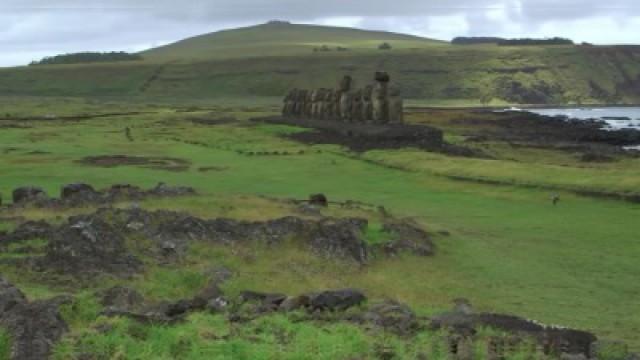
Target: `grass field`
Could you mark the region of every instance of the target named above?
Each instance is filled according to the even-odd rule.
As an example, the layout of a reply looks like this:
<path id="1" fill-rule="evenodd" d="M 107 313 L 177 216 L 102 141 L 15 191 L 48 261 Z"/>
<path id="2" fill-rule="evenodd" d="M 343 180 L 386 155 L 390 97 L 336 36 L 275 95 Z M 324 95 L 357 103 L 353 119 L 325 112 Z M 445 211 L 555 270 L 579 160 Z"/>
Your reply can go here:
<path id="1" fill-rule="evenodd" d="M 143 52 L 144 60 L 121 63 L 59 65 L 0 69 L 0 96 L 33 96 L 140 97 L 145 102 L 152 102 L 159 98 L 188 101 L 195 99 L 246 97 L 281 97 L 294 87 L 302 88 L 335 87 L 339 79 L 346 74 L 353 76 L 358 86 L 371 83 L 374 71 L 387 71 L 406 98 L 422 104 L 465 106 L 520 104 L 638 104 L 640 100 L 638 92 L 640 51 L 635 47 L 540 46 L 519 47 L 488 45 L 465 46 L 400 34 L 341 28 L 286 24 L 268 24 L 204 35 Z M 392 44 L 393 50 L 377 50 L 382 41 Z M 330 47 L 332 51 L 312 52 L 323 45 Z M 336 47 L 344 47 L 346 51 L 337 51 Z"/>
<path id="2" fill-rule="evenodd" d="M 569 190 L 580 187 L 638 192 L 638 160 L 583 166 L 566 154 L 536 150 L 516 150 L 497 144 L 493 147 L 497 160 L 458 158 L 412 150 L 374 151 L 358 155 L 333 145 L 307 146 L 279 136 L 299 129 L 285 126 L 255 125 L 246 119 L 270 113 L 274 108 L 268 104 L 237 99 L 227 105 L 214 102 L 180 113 L 169 103 L 131 105 L 118 99 L 105 104 L 91 99 L 5 99 L 6 111 L 23 116 L 47 114 L 109 113 L 127 109 L 151 113 L 75 121 L 0 121 L 26 127 L 0 127 L 0 190 L 6 202 L 12 188 L 23 185 L 38 185 L 55 195 L 62 184 L 81 181 L 102 187 L 125 182 L 148 187 L 160 182 L 196 187 L 201 197 L 144 202 L 143 207 L 181 209 L 203 217 L 227 216 L 248 219 L 261 219 L 287 215 L 294 210 L 277 199 L 303 199 L 312 193 L 325 193 L 333 200 L 356 200 L 386 207 L 393 215 L 413 218 L 434 234 L 447 230 L 451 236 L 436 235 L 437 255 L 427 259 L 407 255 L 393 259 L 377 259 L 363 269 L 337 260 L 323 260 L 291 245 L 275 249 L 249 248 L 235 250 L 248 256 L 234 256 L 226 248 L 199 247 L 192 250 L 186 267 L 152 268 L 130 283 L 150 298 L 176 298 L 196 292 L 207 279 L 201 273 L 213 264 L 226 265 L 238 273 L 224 288 L 232 294 L 244 289 L 297 293 L 323 288 L 360 287 L 373 299 L 391 297 L 407 303 L 424 315 L 448 309 L 453 298 L 468 298 L 479 310 L 518 314 L 544 322 L 590 330 L 605 339 L 626 341 L 633 349 L 640 350 L 640 309 L 637 260 L 640 254 L 638 204 L 576 196 Z M 108 320 L 97 316 L 99 309 L 90 289 L 48 285 L 39 279 L 1 264 L 0 271 L 34 299 L 71 291 L 81 297 L 80 314 L 69 315 L 73 332 L 57 347 L 57 357 L 67 359 L 89 350 L 110 358 L 212 358 L 247 359 L 302 358 L 312 350 L 327 359 L 347 359 L 362 353 L 374 358 L 376 343 L 386 343 L 410 359 L 439 337 L 428 332 L 410 341 L 366 333 L 349 325 L 333 325 L 320 329 L 292 322 L 280 316 L 269 317 L 250 326 L 288 333 L 290 344 L 283 348 L 266 332 L 258 341 L 251 340 L 256 328 L 230 329 L 219 316 L 194 314 L 187 323 L 174 328 L 142 327 L 125 320 Z M 86 156 L 116 154 L 175 157 L 191 162 L 188 171 L 174 172 L 137 167 L 98 168 L 75 163 Z M 238 122 L 212 126 L 194 124 L 189 118 L 213 118 L 233 114 Z M 450 175 L 499 180 L 513 185 L 497 186 L 449 179 Z M 558 190 L 563 200 L 558 207 L 551 206 L 549 186 L 569 191 Z M 18 215 L 56 220 L 57 215 L 45 211 L 31 211 Z M 107 320 L 116 328 L 106 336 L 91 329 Z M 247 151 L 277 151 L 288 155 L 248 156 Z M 130 126 L 134 141 L 127 141 L 123 128 Z M 231 332 L 235 341 L 219 341 Z M 12 222 L 0 223 L 0 229 L 13 227 Z M 215 168 L 219 171 L 203 172 L 199 168 Z M 457 136 L 455 130 L 446 130 L 449 137 Z M 199 337 L 183 340 L 195 332 Z"/>

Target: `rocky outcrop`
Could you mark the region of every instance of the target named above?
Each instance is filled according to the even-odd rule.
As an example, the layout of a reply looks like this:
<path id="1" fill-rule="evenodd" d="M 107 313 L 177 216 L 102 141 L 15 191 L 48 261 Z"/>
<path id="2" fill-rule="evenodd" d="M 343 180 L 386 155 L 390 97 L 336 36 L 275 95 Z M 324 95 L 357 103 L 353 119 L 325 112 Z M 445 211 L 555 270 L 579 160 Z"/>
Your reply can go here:
<path id="1" fill-rule="evenodd" d="M 42 188 L 31 186 L 24 187 L 20 187 L 15 189 L 12 194 L 13 204 L 21 204 L 39 202 L 48 199 L 48 195 Z"/>
<path id="2" fill-rule="evenodd" d="M 409 252 L 421 256 L 432 256 L 435 252 L 435 246 L 430 237 L 425 231 L 416 224 L 407 220 L 392 220 L 383 224 L 383 232 L 389 234 L 393 240 L 378 246 L 386 255 L 393 256 L 403 252 Z"/>
<path id="3" fill-rule="evenodd" d="M 588 358 L 593 352 L 592 346 L 596 343 L 597 339 L 595 335 L 585 331 L 547 326 L 533 321 L 510 315 L 487 313 L 475 313 L 471 311 L 462 311 L 459 309 L 434 316 L 431 320 L 431 329 L 447 329 L 463 337 L 473 336 L 478 328 L 485 327 L 496 329 L 512 334 L 522 335 L 536 340 L 547 355 L 574 354 L 583 355 Z"/>
<path id="4" fill-rule="evenodd" d="M 63 297 L 48 300 L 29 302 L 21 291 L 0 276 L 0 326 L 7 329 L 11 335 L 12 341 L 10 352 L 10 360 L 24 360 L 47 359 L 54 344 L 67 332 L 68 328 L 59 311 L 60 306 L 71 301 L 69 298 Z"/>
<path id="5" fill-rule="evenodd" d="M 5 234 L 0 234 L 0 246 L 5 246 L 11 243 L 34 239 L 45 239 L 50 237 L 54 228 L 53 226 L 44 221 L 27 221 L 27 222 L 20 224 L 13 232 Z"/>
<path id="6" fill-rule="evenodd" d="M 28 206 L 42 208 L 63 208 L 89 206 L 106 205 L 121 201 L 140 201 L 148 198 L 161 197 L 170 197 L 187 196 L 196 194 L 195 190 L 189 187 L 171 186 L 161 183 L 152 189 L 146 190 L 136 186 L 127 184 L 118 184 L 97 192 L 91 185 L 80 183 L 74 183 L 62 186 L 60 193 L 60 198 L 49 198 L 47 194 L 41 188 L 35 187 L 22 187 L 18 188 L 13 191 L 13 207 L 23 207 Z"/>
<path id="7" fill-rule="evenodd" d="M 127 276 L 139 271 L 142 267 L 141 261 L 131 254 L 125 244 L 125 237 L 105 221 L 94 216 L 79 216 L 70 218 L 67 223 L 55 230 L 46 249 L 46 255 L 38 261 L 38 266 L 43 269 L 52 270 L 62 273 L 88 276 L 103 273 Z"/>

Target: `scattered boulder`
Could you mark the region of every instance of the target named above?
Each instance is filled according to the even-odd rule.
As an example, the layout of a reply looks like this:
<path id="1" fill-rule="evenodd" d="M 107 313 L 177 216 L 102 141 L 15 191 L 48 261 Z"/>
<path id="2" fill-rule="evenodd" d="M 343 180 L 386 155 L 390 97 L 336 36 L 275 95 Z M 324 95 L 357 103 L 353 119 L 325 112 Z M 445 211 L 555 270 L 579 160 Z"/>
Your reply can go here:
<path id="1" fill-rule="evenodd" d="M 287 295 L 283 294 L 273 293 L 263 293 L 251 291 L 242 291 L 239 297 L 239 304 L 252 303 L 258 305 L 257 312 L 266 312 L 278 310 L 281 304 L 287 299 Z"/>
<path id="2" fill-rule="evenodd" d="M 55 231 L 46 249 L 46 256 L 39 261 L 42 268 L 51 269 L 65 273 L 85 276 L 94 274 L 97 272 L 125 276 L 131 275 L 141 269 L 142 263 L 134 256 L 130 254 L 125 245 L 125 238 L 109 224 L 104 221 L 93 216 L 78 216 L 69 218 L 67 223 L 63 225 Z"/>
<path id="3" fill-rule="evenodd" d="M 364 314 L 361 318 L 364 322 L 391 332 L 404 336 L 412 334 L 421 329 L 421 325 L 415 313 L 406 305 L 390 300 L 385 301 L 385 302 L 371 306 Z"/>
<path id="4" fill-rule="evenodd" d="M 169 186 L 161 182 L 154 188 L 149 191 L 151 195 L 163 197 L 173 197 L 184 196 L 195 195 L 196 193 L 194 189 L 190 187 L 176 186 Z"/>
<path id="5" fill-rule="evenodd" d="M 589 357 L 597 340 L 596 336 L 588 332 L 578 330 L 552 327 L 543 325 L 533 321 L 510 315 L 501 314 L 481 313 L 477 314 L 470 311 L 467 304 L 461 307 L 459 303 L 456 310 L 431 317 L 431 329 L 438 329 L 444 328 L 462 336 L 473 335 L 477 327 L 488 327 L 515 334 L 525 335 L 533 338 L 545 349 L 545 353 L 556 355 L 564 353 L 569 354 L 582 354 Z"/>
<path id="6" fill-rule="evenodd" d="M 358 306 L 366 302 L 367 298 L 361 291 L 354 289 L 345 289 L 341 290 L 331 290 L 309 295 L 309 309 L 312 311 L 320 310 L 321 311 L 343 311 L 355 306 Z"/>
<path id="7" fill-rule="evenodd" d="M 0 315 L 8 312 L 16 305 L 27 301 L 25 295 L 17 288 L 10 283 L 4 278 L 0 277 Z"/>
<path id="8" fill-rule="evenodd" d="M 4 235 L 0 235 L 0 245 L 5 245 L 14 242 L 36 239 L 45 239 L 49 237 L 53 230 L 53 226 L 44 221 L 28 221 L 21 224 L 12 232 Z"/>
<path id="9" fill-rule="evenodd" d="M 308 203 L 313 206 L 326 207 L 329 205 L 327 197 L 323 194 L 312 194 L 314 195 L 310 195 Z"/>
<path id="10" fill-rule="evenodd" d="M 133 309 L 143 304 L 144 300 L 141 294 L 134 289 L 121 286 L 116 286 L 114 287 L 103 291 L 98 294 L 101 298 L 101 303 L 104 307 L 122 309 Z"/>
<path id="11" fill-rule="evenodd" d="M 53 345 L 69 330 L 59 311 L 60 305 L 70 302 L 70 298 L 62 297 L 40 301 L 30 302 L 25 298 L 21 291 L 0 277 L 0 325 L 8 330 L 12 337 L 12 345 L 10 351 L 10 360 L 22 360 L 45 359 L 49 357 Z"/>
<path id="12" fill-rule="evenodd" d="M 143 308 L 140 307 L 144 300 L 135 290 L 120 287 L 116 287 L 108 290 L 104 293 L 102 302 L 105 306 L 110 305 L 102 314 L 109 317 L 120 316 L 128 317 L 137 321 L 147 324 L 173 324 L 182 321 L 190 312 L 208 309 L 217 311 L 221 311 L 227 307 L 228 303 L 216 282 L 212 282 L 191 299 L 182 299 L 172 302 L 163 302 L 147 306 Z"/>
<path id="13" fill-rule="evenodd" d="M 363 234 L 367 225 L 367 220 L 354 218 L 346 219 L 333 219 L 329 218 L 322 220 L 312 227 L 309 236 L 309 242 L 313 250 L 318 253 L 333 256 L 339 256 L 345 258 L 351 258 L 361 263 L 365 263 L 368 259 L 368 252 L 366 243 Z"/>
<path id="14" fill-rule="evenodd" d="M 383 231 L 391 235 L 394 240 L 390 242 L 381 245 L 385 254 L 392 256 L 404 251 L 408 251 L 419 256 L 432 256 L 435 252 L 435 246 L 429 235 L 416 224 L 405 220 L 403 221 L 396 221 L 388 222 L 383 225 Z"/>
<path id="15" fill-rule="evenodd" d="M 138 201 L 153 197 L 169 197 L 188 196 L 196 193 L 194 189 L 190 187 L 174 186 L 169 186 L 161 182 L 155 187 L 149 190 L 145 190 L 137 186 L 126 184 L 120 184 L 114 185 L 105 190 L 97 191 L 90 185 L 81 183 L 66 184 L 61 188 L 60 199 L 49 198 L 42 188 L 32 187 L 24 187 L 18 188 L 13 191 L 14 206 L 21 206 L 28 205 L 43 208 L 60 208 L 77 207 L 93 205 L 104 205 L 113 203 L 119 201 Z"/>
<path id="16" fill-rule="evenodd" d="M 77 183 L 73 184 L 69 184 L 62 187 L 61 192 L 60 198 L 63 200 L 68 200 L 73 199 L 78 197 L 82 198 L 86 198 L 90 201 L 96 200 L 94 199 L 99 196 L 99 195 L 91 185 L 81 183 Z"/>
<path id="17" fill-rule="evenodd" d="M 297 311 L 306 308 L 310 306 L 310 297 L 307 295 L 298 295 L 300 296 L 287 297 L 280 305 L 280 310 L 286 312 Z"/>
<path id="18" fill-rule="evenodd" d="M 19 187 L 14 190 L 12 195 L 14 204 L 22 204 L 44 200 L 48 200 L 48 195 L 42 188 L 30 186 L 25 187 Z"/>
<path id="19" fill-rule="evenodd" d="M 223 297 L 223 291 L 219 288 L 218 281 L 214 280 L 197 294 L 191 301 L 191 307 L 195 309 L 201 310 L 206 308 L 212 301 L 216 302 L 221 305 Z"/>

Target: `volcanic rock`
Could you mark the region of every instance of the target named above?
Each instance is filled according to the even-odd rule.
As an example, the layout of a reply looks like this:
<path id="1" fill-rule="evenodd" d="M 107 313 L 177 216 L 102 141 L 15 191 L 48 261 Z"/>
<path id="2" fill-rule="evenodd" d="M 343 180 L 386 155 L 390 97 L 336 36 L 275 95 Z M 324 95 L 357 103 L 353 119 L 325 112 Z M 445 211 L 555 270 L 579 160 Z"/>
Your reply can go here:
<path id="1" fill-rule="evenodd" d="M 48 300 L 28 302 L 21 291 L 0 277 L 0 325 L 8 330 L 12 337 L 12 344 L 10 354 L 10 360 L 25 360 L 44 359 L 48 358 L 54 343 L 59 340 L 68 328 L 59 311 L 60 304 L 68 303 L 70 299 L 63 297 Z"/>
<path id="2" fill-rule="evenodd" d="M 137 258 L 130 254 L 125 245 L 125 238 L 114 227 L 102 220 L 90 215 L 88 216 L 79 216 L 70 218 L 68 222 L 55 231 L 46 249 L 46 255 L 40 262 L 41 267 L 69 274 L 89 275 L 101 272 L 117 275 L 130 275 L 140 270 L 143 265 Z"/>
<path id="3" fill-rule="evenodd" d="M 343 311 L 355 306 L 363 304 L 367 299 L 365 295 L 361 291 L 353 289 L 344 289 L 342 290 L 330 290 L 308 295 L 309 299 L 309 307 L 311 311 L 319 310 L 324 311 L 328 310 L 331 311 Z"/>
<path id="4" fill-rule="evenodd" d="M 25 187 L 16 188 L 13 192 L 12 196 L 14 204 L 21 204 L 43 200 L 49 199 L 46 193 L 42 188 L 29 186 Z"/>

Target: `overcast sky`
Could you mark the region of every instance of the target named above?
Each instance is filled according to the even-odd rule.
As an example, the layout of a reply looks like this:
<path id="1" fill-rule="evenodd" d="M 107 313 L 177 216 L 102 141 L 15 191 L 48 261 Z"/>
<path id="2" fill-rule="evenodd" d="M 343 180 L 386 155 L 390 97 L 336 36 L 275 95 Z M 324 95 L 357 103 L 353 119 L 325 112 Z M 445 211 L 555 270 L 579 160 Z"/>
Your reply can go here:
<path id="1" fill-rule="evenodd" d="M 549 37 L 560 36 L 601 44 L 640 43 L 640 0 L 316 0 L 312 1 L 304 0 L 0 0 L 0 66 L 22 65 L 45 56 L 77 51 L 137 51 L 179 40 L 191 36 L 231 27 L 244 26 L 277 19 L 295 22 L 346 26 L 400 32 L 447 40 L 457 36 Z"/>

